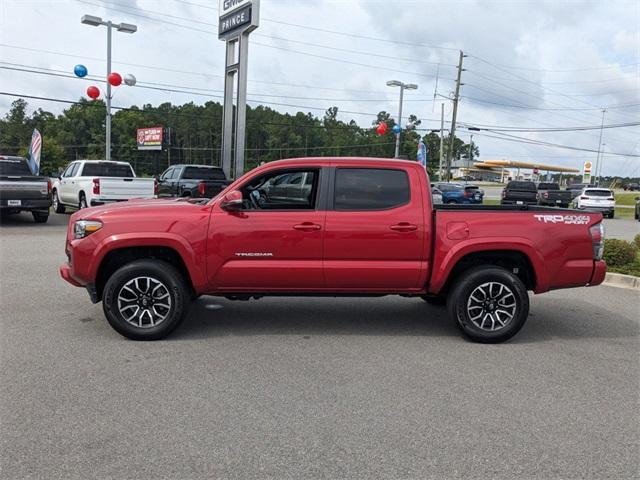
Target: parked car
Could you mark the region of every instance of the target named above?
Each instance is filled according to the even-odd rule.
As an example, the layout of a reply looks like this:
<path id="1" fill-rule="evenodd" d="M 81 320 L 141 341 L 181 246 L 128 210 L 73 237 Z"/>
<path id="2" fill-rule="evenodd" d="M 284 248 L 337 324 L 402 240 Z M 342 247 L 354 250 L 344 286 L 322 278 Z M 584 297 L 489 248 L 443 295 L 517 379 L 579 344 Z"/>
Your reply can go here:
<path id="1" fill-rule="evenodd" d="M 442 202 L 445 204 L 482 204 L 484 193 L 485 192 L 475 185 L 468 185 L 456 183 L 437 183 L 433 185 L 442 193 Z"/>
<path id="2" fill-rule="evenodd" d="M 183 202 L 172 199 L 143 200 L 76 212 L 71 217 L 64 249 L 69 260 L 60 267 L 61 276 L 72 285 L 85 287 L 94 303 L 102 300 L 105 316 L 114 329 L 128 338 L 143 340 L 163 339 L 181 323 L 191 301 L 201 295 L 217 295 L 240 301 L 270 295 L 395 295 L 423 297 L 427 302 L 447 301 L 449 316 L 469 339 L 488 343 L 503 342 L 518 332 L 528 317 L 529 305 L 528 289 L 538 294 L 554 289 L 601 284 L 607 268 L 602 258 L 604 236 L 601 213 L 581 212 L 558 213 L 557 209 L 535 206 L 523 208 L 475 205 L 432 205 L 427 172 L 419 163 L 394 159 L 314 158 L 270 162 L 244 175 L 208 203 Z M 258 185 L 275 184 L 295 173 L 311 179 L 309 195 L 285 191 L 276 204 L 263 205 L 253 197 Z"/>
<path id="3" fill-rule="evenodd" d="M 625 185 L 624 185 L 623 189 L 626 191 L 636 191 L 640 190 L 640 184 L 638 183 L 632 182 L 634 183 L 629 183 Z"/>
<path id="4" fill-rule="evenodd" d="M 302 207 L 306 206 L 311 200 L 310 197 L 314 189 L 313 184 L 317 182 L 318 176 L 313 172 L 303 172 L 295 171 L 278 176 L 262 179 L 248 187 L 251 192 L 250 199 L 259 205 L 263 209 L 279 209 L 283 203 L 292 206 L 296 204 Z"/>
<path id="5" fill-rule="evenodd" d="M 431 188 L 432 196 L 432 201 L 434 205 L 443 203 L 443 197 L 442 192 L 435 186 Z"/>
<path id="6" fill-rule="evenodd" d="M 538 201 L 538 205 L 549 206 L 557 206 L 563 208 L 568 208 L 573 198 L 570 191 L 561 190 L 558 183 L 540 183 L 537 185 Z"/>
<path id="7" fill-rule="evenodd" d="M 538 202 L 538 192 L 535 183 L 531 181 L 509 181 L 502 192 L 501 205 L 536 205 Z"/>
<path id="8" fill-rule="evenodd" d="M 79 209 L 137 198 L 154 198 L 157 194 L 157 181 L 152 178 L 137 178 L 133 169 L 129 163 L 125 162 L 98 160 L 80 160 L 70 163 L 53 185 L 53 206 L 56 213 L 64 213 L 66 208 L 71 207 Z"/>
<path id="9" fill-rule="evenodd" d="M 610 218 L 614 218 L 615 212 L 615 199 L 613 191 L 609 189 L 594 187 L 584 188 L 582 193 L 577 197 L 573 201 L 575 208 L 582 210 L 597 211 L 602 212 L 604 216 L 608 216 Z"/>
<path id="10" fill-rule="evenodd" d="M 634 214 L 636 220 L 640 221 L 640 197 L 635 197 L 635 211 L 634 209 L 635 214 L 635 216 Z"/>
<path id="11" fill-rule="evenodd" d="M 566 190 L 570 191 L 572 196 L 572 199 L 574 199 L 583 192 L 584 189 L 591 186 L 595 186 L 587 183 L 576 183 L 578 184 L 573 184 L 566 187 Z"/>
<path id="12" fill-rule="evenodd" d="M 26 159 L 21 157 L 0 155 L 0 211 L 3 216 L 24 211 L 31 212 L 36 223 L 44 223 L 48 221 L 50 207 L 52 203 L 51 182 L 49 177 L 33 175 Z"/>
<path id="13" fill-rule="evenodd" d="M 212 198 L 222 191 L 230 183 L 227 179 L 222 168 L 203 165 L 172 165 L 159 177 L 158 184 L 158 195 L 162 197 L 181 197 L 204 198 Z"/>

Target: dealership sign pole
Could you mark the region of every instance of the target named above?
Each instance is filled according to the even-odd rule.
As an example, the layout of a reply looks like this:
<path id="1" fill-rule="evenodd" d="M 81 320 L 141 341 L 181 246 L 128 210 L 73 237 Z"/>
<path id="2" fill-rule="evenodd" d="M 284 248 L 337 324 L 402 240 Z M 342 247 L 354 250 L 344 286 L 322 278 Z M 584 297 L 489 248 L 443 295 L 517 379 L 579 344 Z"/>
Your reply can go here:
<path id="1" fill-rule="evenodd" d="M 219 7 L 219 39 L 225 41 L 225 75 L 222 140 L 222 166 L 227 178 L 237 178 L 244 173 L 244 158 L 246 115 L 248 43 L 249 34 L 259 26 L 259 0 L 220 0 Z M 235 102 L 236 106 L 235 125 L 234 124 L 234 89 L 236 94 Z"/>

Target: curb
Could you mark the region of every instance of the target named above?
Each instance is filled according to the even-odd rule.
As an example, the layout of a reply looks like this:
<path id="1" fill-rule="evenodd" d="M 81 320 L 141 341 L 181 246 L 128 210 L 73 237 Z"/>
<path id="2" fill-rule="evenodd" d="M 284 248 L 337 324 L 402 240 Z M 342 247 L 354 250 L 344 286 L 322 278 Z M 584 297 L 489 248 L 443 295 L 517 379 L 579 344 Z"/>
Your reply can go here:
<path id="1" fill-rule="evenodd" d="M 640 277 L 634 277 L 636 276 L 614 273 L 606 273 L 604 284 L 610 286 L 624 288 L 628 288 L 633 289 L 640 290 Z"/>

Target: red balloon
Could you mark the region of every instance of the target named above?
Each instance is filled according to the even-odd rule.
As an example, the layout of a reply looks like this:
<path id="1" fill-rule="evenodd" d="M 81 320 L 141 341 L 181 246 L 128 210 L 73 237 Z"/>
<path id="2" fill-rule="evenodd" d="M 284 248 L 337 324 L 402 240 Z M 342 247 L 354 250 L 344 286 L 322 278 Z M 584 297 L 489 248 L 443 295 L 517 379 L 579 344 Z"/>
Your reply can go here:
<path id="1" fill-rule="evenodd" d="M 97 99 L 100 95 L 100 91 L 98 87 L 94 86 L 89 86 L 86 92 L 88 96 L 92 99 Z"/>
<path id="2" fill-rule="evenodd" d="M 387 131 L 388 127 L 386 123 L 381 123 L 377 126 L 376 131 L 376 133 L 379 135 L 384 135 Z"/>
<path id="3" fill-rule="evenodd" d="M 122 78 L 120 74 L 116 72 L 113 72 L 108 75 L 108 81 L 111 85 L 116 87 L 122 84 Z"/>

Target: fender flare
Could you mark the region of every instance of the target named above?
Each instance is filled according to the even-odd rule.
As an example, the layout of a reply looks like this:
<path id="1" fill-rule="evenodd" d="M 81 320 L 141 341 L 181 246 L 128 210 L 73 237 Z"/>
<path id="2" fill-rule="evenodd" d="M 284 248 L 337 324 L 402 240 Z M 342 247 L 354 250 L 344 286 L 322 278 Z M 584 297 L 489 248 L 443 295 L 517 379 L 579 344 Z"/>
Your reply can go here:
<path id="1" fill-rule="evenodd" d="M 453 269 L 461 259 L 470 254 L 496 250 L 517 252 L 526 256 L 531 264 L 535 278 L 535 292 L 539 293 L 548 290 L 549 280 L 543 258 L 530 240 L 520 237 L 504 237 L 499 240 L 487 241 L 487 239 L 472 239 L 458 243 L 450 249 L 438 264 L 433 267 L 428 292 L 438 293 L 446 283 Z"/>
<path id="2" fill-rule="evenodd" d="M 171 233 L 166 232 L 162 233 L 154 232 L 152 237 L 144 233 L 133 233 L 112 235 L 104 238 L 96 245 L 89 269 L 89 271 L 97 272 L 102 262 L 108 253 L 120 249 L 140 247 L 163 247 L 173 249 L 180 256 L 186 267 L 192 283 L 196 291 L 201 291 L 207 284 L 206 278 L 205 265 L 204 261 L 199 262 L 193 249 L 186 239 L 181 236 Z"/>

